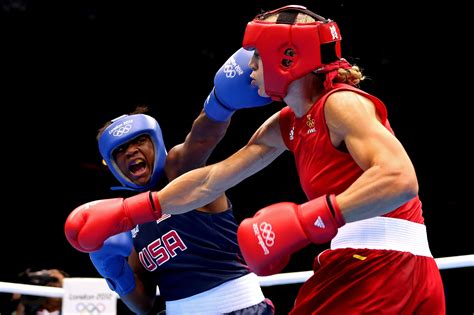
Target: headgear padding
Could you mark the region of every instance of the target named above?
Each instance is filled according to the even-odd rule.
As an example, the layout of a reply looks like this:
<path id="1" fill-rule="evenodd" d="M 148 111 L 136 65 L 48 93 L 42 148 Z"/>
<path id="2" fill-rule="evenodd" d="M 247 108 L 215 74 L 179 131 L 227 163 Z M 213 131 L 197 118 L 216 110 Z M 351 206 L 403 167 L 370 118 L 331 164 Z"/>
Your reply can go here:
<path id="1" fill-rule="evenodd" d="M 243 41 L 243 47 L 248 50 L 257 49 L 260 55 L 263 64 L 265 87 L 265 91 L 273 100 L 280 101 L 286 96 L 288 87 L 291 82 L 321 67 L 325 64 L 341 58 L 341 50 L 340 46 L 341 36 L 337 24 L 333 21 L 324 18 L 308 10 L 304 6 L 290 5 L 274 10 L 259 15 L 247 25 Z M 314 18 L 316 22 L 302 23 L 295 22 L 298 13 L 304 13 Z M 325 60 L 322 50 L 323 45 L 328 45 L 329 51 L 328 58 L 333 60 Z M 279 14 L 278 20 L 274 22 L 264 21 L 270 15 Z"/>
<path id="2" fill-rule="evenodd" d="M 136 114 L 132 115 L 124 115 L 112 120 L 112 124 L 107 127 L 100 136 L 98 142 L 99 146 L 99 150 L 104 160 L 113 174 L 121 184 L 127 187 L 138 190 L 148 190 L 154 187 L 160 178 L 164 173 L 164 168 L 167 152 L 164 143 L 160 126 L 154 118 L 144 114 Z M 141 186 L 134 183 L 122 173 L 116 163 L 113 155 L 113 151 L 120 146 L 134 139 L 141 135 L 149 135 L 154 146 L 155 156 L 151 179 L 145 186 Z"/>

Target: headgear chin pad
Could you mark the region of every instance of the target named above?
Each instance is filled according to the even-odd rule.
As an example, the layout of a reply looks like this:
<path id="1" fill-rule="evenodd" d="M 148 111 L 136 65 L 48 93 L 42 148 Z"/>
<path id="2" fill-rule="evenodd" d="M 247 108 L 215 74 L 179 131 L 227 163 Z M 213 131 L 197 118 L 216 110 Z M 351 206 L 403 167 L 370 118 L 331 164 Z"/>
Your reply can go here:
<path id="1" fill-rule="evenodd" d="M 247 24 L 242 46 L 248 50 L 257 49 L 263 64 L 265 87 L 266 94 L 276 101 L 280 101 L 286 96 L 288 87 L 291 82 L 321 67 L 325 64 L 341 59 L 341 36 L 337 24 L 333 21 L 322 17 L 308 10 L 304 6 L 290 5 L 275 10 L 269 11 L 259 15 L 252 21 Z M 298 13 L 304 13 L 314 18 L 316 22 L 302 23 L 295 22 Z M 333 45 L 329 55 L 325 56 L 322 52 L 323 45 Z M 275 14 L 279 14 L 276 22 L 264 21 L 267 17 Z"/>
<path id="2" fill-rule="evenodd" d="M 167 153 L 162 135 L 161 129 L 157 121 L 150 116 L 143 114 L 136 114 L 132 115 L 123 115 L 113 120 L 111 124 L 106 128 L 100 136 L 98 141 L 100 154 L 108 166 L 111 172 L 122 185 L 135 190 L 145 191 L 153 188 L 164 174 L 164 169 Z M 134 139 L 141 135 L 148 135 L 153 143 L 155 155 L 154 163 L 151 177 L 149 181 L 145 186 L 141 186 L 134 183 L 122 173 L 116 163 L 113 153 L 116 148 Z"/>

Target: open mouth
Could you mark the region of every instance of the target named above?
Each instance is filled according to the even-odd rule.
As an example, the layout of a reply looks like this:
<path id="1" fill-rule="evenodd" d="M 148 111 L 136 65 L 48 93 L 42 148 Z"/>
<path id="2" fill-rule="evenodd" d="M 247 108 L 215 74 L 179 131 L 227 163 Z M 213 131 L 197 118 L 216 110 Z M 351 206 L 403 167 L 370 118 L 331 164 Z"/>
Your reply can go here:
<path id="1" fill-rule="evenodd" d="M 138 177 L 142 175 L 146 172 L 147 166 L 146 162 L 142 159 L 138 159 L 129 164 L 128 168 L 130 173 L 134 176 Z"/>

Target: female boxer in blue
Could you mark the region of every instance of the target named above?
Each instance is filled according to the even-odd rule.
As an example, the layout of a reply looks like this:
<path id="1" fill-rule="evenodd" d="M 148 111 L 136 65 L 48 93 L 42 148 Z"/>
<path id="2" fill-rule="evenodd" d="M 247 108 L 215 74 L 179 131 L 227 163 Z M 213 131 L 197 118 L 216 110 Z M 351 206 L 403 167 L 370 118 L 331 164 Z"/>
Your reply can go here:
<path id="1" fill-rule="evenodd" d="M 110 237 L 101 249 L 90 254 L 94 266 L 132 311 L 147 314 L 153 306 L 157 284 L 166 304 L 166 314 L 274 314 L 273 304 L 263 296 L 256 274 L 250 272 L 241 255 L 237 241 L 237 225 L 229 199 L 223 194 L 214 201 L 203 207 L 182 215 L 165 215 L 158 220 L 134 226 L 133 230 Z M 248 62 L 252 54 L 241 49 L 232 56 L 215 76 L 215 87 L 205 103 L 205 109 L 194 122 L 193 127 L 183 143 L 176 146 L 167 154 L 160 127 L 157 121 L 139 108 L 135 113 L 114 119 L 101 129 L 98 136 L 99 149 L 110 170 L 124 189 L 140 192 L 150 189 L 157 189 L 161 178 L 166 177 L 170 180 L 191 169 L 204 165 L 211 152 L 224 135 L 229 123 L 217 121 L 223 115 L 231 115 L 238 107 L 266 105 L 271 101 L 267 98 L 259 97 L 255 88 L 250 85 Z M 234 85 L 239 85 L 239 90 L 246 93 L 244 99 L 239 98 L 240 104 L 228 96 Z"/>

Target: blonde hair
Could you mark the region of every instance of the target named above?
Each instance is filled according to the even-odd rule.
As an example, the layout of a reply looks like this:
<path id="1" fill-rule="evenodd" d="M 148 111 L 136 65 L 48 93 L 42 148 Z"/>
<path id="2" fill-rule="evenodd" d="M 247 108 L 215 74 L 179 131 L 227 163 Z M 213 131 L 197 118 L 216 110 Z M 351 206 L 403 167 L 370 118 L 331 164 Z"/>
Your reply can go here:
<path id="1" fill-rule="evenodd" d="M 353 86 L 357 86 L 359 83 L 365 79 L 365 77 L 360 69 L 357 65 L 353 65 L 351 69 L 344 69 L 340 68 L 339 67 L 337 76 L 334 78 L 333 82 L 338 83 L 345 83 Z"/>

